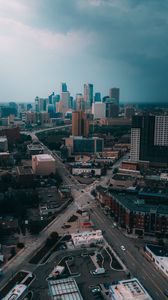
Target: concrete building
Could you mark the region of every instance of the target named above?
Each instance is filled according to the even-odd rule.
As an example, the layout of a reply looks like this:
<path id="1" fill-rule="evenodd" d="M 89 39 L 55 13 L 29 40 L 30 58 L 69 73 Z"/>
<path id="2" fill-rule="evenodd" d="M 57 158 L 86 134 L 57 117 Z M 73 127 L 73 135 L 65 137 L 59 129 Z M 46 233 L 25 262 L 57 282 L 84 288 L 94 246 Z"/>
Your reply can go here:
<path id="1" fill-rule="evenodd" d="M 82 136 L 87 137 L 89 134 L 89 121 L 86 114 L 82 111 L 76 111 L 72 113 L 72 135 L 75 136 Z"/>
<path id="2" fill-rule="evenodd" d="M 27 147 L 27 152 L 29 156 L 40 154 L 43 154 L 44 148 L 41 144 L 28 144 Z"/>
<path id="3" fill-rule="evenodd" d="M 114 99 L 115 99 L 118 105 L 119 105 L 120 93 L 120 89 L 115 87 L 114 88 L 110 88 L 109 93 L 109 98 Z"/>
<path id="4" fill-rule="evenodd" d="M 79 111 L 85 111 L 85 103 L 84 98 L 82 94 L 76 94 L 76 110 Z"/>
<path id="5" fill-rule="evenodd" d="M 8 141 L 6 137 L 4 136 L 0 136 L 0 152 L 4 152 L 8 151 Z"/>
<path id="6" fill-rule="evenodd" d="M 105 101 L 106 113 L 106 118 L 113 118 L 118 117 L 119 111 L 119 105 L 116 99 L 110 98 Z"/>
<path id="7" fill-rule="evenodd" d="M 102 204 L 109 207 L 109 208 L 114 215 L 120 226 L 126 229 L 128 233 L 132 233 L 136 235 L 141 236 L 151 234 L 155 235 L 156 233 L 161 235 L 163 237 L 168 237 L 168 206 L 166 205 L 168 196 L 163 194 L 157 193 L 150 193 L 131 191 L 122 189 L 122 194 L 121 192 L 121 188 L 111 188 L 107 190 L 102 187 L 97 187 L 96 191 L 97 193 L 97 200 Z"/>
<path id="8" fill-rule="evenodd" d="M 132 118 L 131 141 L 131 155 L 130 157 L 132 161 L 148 161 L 155 166 L 168 166 L 168 157 L 167 152 L 168 154 L 168 116 L 161 116 L 147 115 L 141 116 L 139 115 Z"/>
<path id="9" fill-rule="evenodd" d="M 168 249 L 166 247 L 162 247 L 160 246 L 147 244 L 145 247 L 146 251 L 146 252 L 151 260 L 152 261 L 154 262 L 157 268 L 161 271 L 168 277 Z"/>
<path id="10" fill-rule="evenodd" d="M 82 175 L 89 174 L 90 174 L 94 176 L 101 176 L 102 170 L 101 168 L 88 167 L 80 166 L 82 167 L 78 166 L 80 167 L 72 167 L 72 175 L 79 175 L 84 174 Z"/>
<path id="11" fill-rule="evenodd" d="M 83 300 L 82 296 L 75 280 L 71 277 L 72 278 L 68 278 L 56 280 L 48 280 L 49 290 L 50 299 L 53 300 L 59 300 L 57 299 L 66 300 Z"/>
<path id="12" fill-rule="evenodd" d="M 38 155 L 33 155 L 32 158 L 32 167 L 34 174 L 38 175 L 42 175 L 45 176 L 49 175 L 53 173 L 54 174 L 56 169 L 55 160 L 51 155 L 47 154 L 40 154 Z"/>
<path id="13" fill-rule="evenodd" d="M 141 284 L 137 278 L 131 278 L 133 279 L 119 281 L 117 284 L 114 284 L 109 287 L 109 291 L 110 297 L 111 300 L 152 300 L 152 299 L 148 293 Z"/>
<path id="14" fill-rule="evenodd" d="M 106 114 L 106 107 L 105 103 L 101 102 L 96 102 L 92 104 L 92 113 L 94 117 L 94 119 L 98 119 L 105 118 Z"/>
<path id="15" fill-rule="evenodd" d="M 168 146 L 168 116 L 157 116 L 155 117 L 155 121 L 154 138 L 154 145 L 159 146 Z"/>
<path id="16" fill-rule="evenodd" d="M 88 247 L 92 244 L 102 244 L 104 241 L 103 235 L 101 230 L 97 230 L 93 231 L 88 231 L 77 233 L 72 233 L 71 236 L 73 243 L 75 247 L 87 246 Z"/>
<path id="17" fill-rule="evenodd" d="M 84 97 L 85 105 L 86 109 L 90 109 L 92 105 L 93 101 L 93 84 L 87 83 L 85 84 L 84 85 Z"/>
<path id="18" fill-rule="evenodd" d="M 94 102 L 101 102 L 101 93 L 100 92 L 96 92 L 94 98 Z"/>
<path id="19" fill-rule="evenodd" d="M 140 128 L 132 128 L 131 131 L 131 148 L 130 155 L 131 161 L 135 161 L 135 162 L 139 161 L 140 157 Z"/>
<path id="20" fill-rule="evenodd" d="M 77 137 L 78 136 L 70 136 L 70 137 L 65 139 L 65 145 L 67 148 L 69 152 L 69 155 L 74 154 L 94 154 L 98 152 L 103 152 L 104 148 L 104 140 L 101 138 L 96 137 L 90 138 L 85 138 L 81 136 Z"/>

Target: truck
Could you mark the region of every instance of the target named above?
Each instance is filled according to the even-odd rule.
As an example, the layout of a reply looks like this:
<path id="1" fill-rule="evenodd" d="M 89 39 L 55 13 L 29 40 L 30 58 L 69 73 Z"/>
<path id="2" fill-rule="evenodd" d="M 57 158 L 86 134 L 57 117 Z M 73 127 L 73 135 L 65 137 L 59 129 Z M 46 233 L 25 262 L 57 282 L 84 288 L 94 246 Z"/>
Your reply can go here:
<path id="1" fill-rule="evenodd" d="M 93 271 L 91 271 L 91 274 L 95 276 L 96 275 L 100 275 L 105 273 L 105 269 L 103 268 L 97 268 Z"/>

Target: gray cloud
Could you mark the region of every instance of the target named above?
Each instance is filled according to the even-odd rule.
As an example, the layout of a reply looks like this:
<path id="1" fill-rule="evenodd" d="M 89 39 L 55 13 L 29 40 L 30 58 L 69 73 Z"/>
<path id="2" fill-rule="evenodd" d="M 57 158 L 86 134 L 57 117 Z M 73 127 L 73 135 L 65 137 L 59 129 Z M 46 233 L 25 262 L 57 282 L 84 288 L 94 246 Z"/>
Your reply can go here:
<path id="1" fill-rule="evenodd" d="M 18 32 L 12 34 L 17 36 L 18 48 L 19 46 L 22 54 L 20 59 L 17 56 L 14 48 L 14 53 L 8 55 L 9 60 L 13 57 L 12 62 L 18 83 L 21 77 L 23 71 L 21 67 L 17 68 L 22 57 L 29 57 L 25 64 L 25 72 L 27 80 L 32 87 L 29 91 L 23 91 L 23 98 L 26 99 L 26 92 L 28 97 L 33 97 L 38 93 L 42 94 L 53 88 L 55 83 L 60 81 L 67 80 L 73 93 L 79 92 L 84 81 L 91 81 L 95 82 L 96 88 L 107 94 L 109 86 L 116 85 L 121 87 L 121 97 L 127 101 L 131 100 L 166 101 L 168 92 L 167 84 L 168 74 L 168 64 L 167 60 L 168 48 L 167 28 L 168 20 L 167 14 L 168 4 L 168 0 L 160 1 L 154 0 L 54 0 L 15 0 L 17 3 L 24 4 L 27 9 L 23 14 L 16 11 L 10 14 L 10 9 L 3 14 L 3 18 L 11 18 L 25 26 L 23 30 L 27 33 L 18 38 Z M 20 97 L 18 89 L 14 86 L 12 90 L 14 98 Z M 42 84 L 33 82 L 36 75 Z M 2 93 L 1 100 L 9 96 Z M 45 72 L 39 72 L 36 70 L 45 70 Z M 10 73 L 8 77 L 10 85 Z M 11 0 L 0 0 L 3 2 Z"/>

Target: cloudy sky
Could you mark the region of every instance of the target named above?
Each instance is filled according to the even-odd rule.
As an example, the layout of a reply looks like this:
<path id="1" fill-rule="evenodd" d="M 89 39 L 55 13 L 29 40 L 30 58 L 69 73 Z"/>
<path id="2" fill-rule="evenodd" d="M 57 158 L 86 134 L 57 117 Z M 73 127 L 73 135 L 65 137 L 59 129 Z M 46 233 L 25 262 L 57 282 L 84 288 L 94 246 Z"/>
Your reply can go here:
<path id="1" fill-rule="evenodd" d="M 166 101 L 168 97 L 168 0 L 0 0 L 0 101 L 33 101 L 36 95 L 46 97 L 51 91 L 60 92 L 60 82 L 66 82 L 72 95 L 83 91 L 83 82 L 90 82 L 94 84 L 94 91 L 100 91 L 104 95 L 108 94 L 109 87 L 117 86 L 121 88 L 121 100 L 126 102 L 151 101 Z"/>

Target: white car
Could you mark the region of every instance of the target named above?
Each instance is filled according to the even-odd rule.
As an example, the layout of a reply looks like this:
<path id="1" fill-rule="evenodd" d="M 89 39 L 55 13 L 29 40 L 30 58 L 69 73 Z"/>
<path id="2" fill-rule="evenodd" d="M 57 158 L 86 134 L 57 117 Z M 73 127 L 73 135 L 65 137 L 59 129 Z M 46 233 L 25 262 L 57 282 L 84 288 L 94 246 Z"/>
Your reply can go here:
<path id="1" fill-rule="evenodd" d="M 126 250 L 124 246 L 122 244 L 121 248 L 124 252 Z"/>

